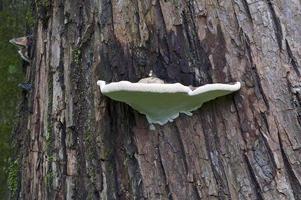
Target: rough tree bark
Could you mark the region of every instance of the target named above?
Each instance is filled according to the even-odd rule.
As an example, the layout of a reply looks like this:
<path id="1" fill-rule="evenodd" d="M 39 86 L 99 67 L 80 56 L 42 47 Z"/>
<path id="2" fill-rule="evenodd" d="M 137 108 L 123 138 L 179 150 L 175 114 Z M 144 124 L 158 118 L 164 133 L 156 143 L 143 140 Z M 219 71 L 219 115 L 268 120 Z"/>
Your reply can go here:
<path id="1" fill-rule="evenodd" d="M 34 35 L 34 47 L 32 64 L 28 67 L 27 77 L 34 85 L 33 90 L 27 94 L 25 104 L 31 112 L 24 112 L 18 134 L 20 146 L 21 177 L 19 199 L 233 199 L 301 199 L 301 110 L 300 82 L 301 34 L 301 2 L 297 0 L 189 0 L 53 0 L 35 2 L 38 19 Z M 241 81 L 243 87 L 239 92 L 207 103 L 191 117 L 181 115 L 175 122 L 162 126 L 157 126 L 155 131 L 149 130 L 145 117 L 124 104 L 115 102 L 103 96 L 95 82 L 100 79 L 110 82 L 124 80 L 136 81 L 146 76 L 151 69 L 162 79 L 171 83 L 175 82 L 197 86 L 208 83 Z"/>

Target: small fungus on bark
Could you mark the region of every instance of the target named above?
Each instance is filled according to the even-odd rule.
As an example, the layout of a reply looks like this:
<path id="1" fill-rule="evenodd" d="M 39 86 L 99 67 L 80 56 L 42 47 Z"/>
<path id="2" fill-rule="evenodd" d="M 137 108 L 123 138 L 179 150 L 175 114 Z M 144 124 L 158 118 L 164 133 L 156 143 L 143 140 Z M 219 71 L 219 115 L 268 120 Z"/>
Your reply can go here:
<path id="1" fill-rule="evenodd" d="M 179 116 L 180 113 L 184 113 L 190 116 L 192 115 L 192 111 L 196 110 L 202 106 L 206 102 L 214 99 L 218 97 L 226 95 L 239 90 L 241 86 L 240 82 L 236 82 L 235 84 L 222 84 L 220 83 L 208 84 L 198 87 L 192 89 L 179 83 L 170 84 L 154 83 L 133 83 L 126 81 L 115 82 L 107 84 L 105 81 L 100 80 L 96 83 L 99 85 L 102 94 L 109 97 L 114 100 L 126 103 L 139 112 L 145 115 L 150 124 L 158 124 L 163 125 L 172 121 Z"/>
<path id="2" fill-rule="evenodd" d="M 25 36 L 21 37 L 10 39 L 9 42 L 17 47 L 18 47 L 18 53 L 24 61 L 30 63 L 30 59 L 28 54 L 29 52 L 29 48 L 31 45 L 31 40 L 32 40 L 31 36 Z"/>

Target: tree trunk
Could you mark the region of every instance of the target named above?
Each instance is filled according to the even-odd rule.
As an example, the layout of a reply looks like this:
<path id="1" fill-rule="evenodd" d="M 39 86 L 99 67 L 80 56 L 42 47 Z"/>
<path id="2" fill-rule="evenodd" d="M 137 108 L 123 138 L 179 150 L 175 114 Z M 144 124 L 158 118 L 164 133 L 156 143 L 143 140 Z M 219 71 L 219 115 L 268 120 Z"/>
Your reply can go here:
<path id="1" fill-rule="evenodd" d="M 186 1 L 164 0 L 54 0 L 50 1 L 37 1 L 36 8 L 38 19 L 34 35 L 34 51 L 32 63 L 28 68 L 27 77 L 35 86 L 27 95 L 30 113 L 25 113 L 20 125 L 18 136 L 22 142 L 19 155 L 22 168 L 19 195 L 20 199 L 211 199 L 301 199 L 301 98 L 300 94 L 301 22 L 301 2 L 297 0 L 258 0 L 194 0 Z M 162 126 L 156 125 L 155 131 L 149 129 L 145 116 L 140 114 L 125 104 L 113 101 L 102 95 L 96 83 L 99 79 L 109 82 L 124 80 L 135 82 L 147 76 L 149 70 L 154 70 L 158 77 L 170 83 L 178 82 L 187 85 L 199 86 L 208 83 L 241 81 L 242 87 L 239 92 L 207 103 L 190 117 L 182 115 L 172 123 Z"/>

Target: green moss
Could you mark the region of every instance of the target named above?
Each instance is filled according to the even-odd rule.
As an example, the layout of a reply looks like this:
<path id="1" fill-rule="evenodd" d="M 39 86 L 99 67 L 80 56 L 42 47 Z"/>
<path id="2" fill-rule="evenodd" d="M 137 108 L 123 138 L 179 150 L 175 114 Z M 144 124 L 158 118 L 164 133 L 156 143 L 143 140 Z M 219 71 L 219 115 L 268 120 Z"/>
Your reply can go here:
<path id="1" fill-rule="evenodd" d="M 75 48 L 74 50 L 73 48 L 72 55 L 72 61 L 77 64 L 80 64 L 81 58 L 81 50 L 79 48 Z"/>
<path id="2" fill-rule="evenodd" d="M 87 198 L 87 200 L 93 200 L 93 193 L 89 192 Z"/>
<path id="3" fill-rule="evenodd" d="M 113 153 L 111 149 L 104 149 L 103 151 L 102 149 L 100 156 L 101 160 L 108 160 L 112 154 Z"/>
<path id="4" fill-rule="evenodd" d="M 85 142 L 91 143 L 93 139 L 93 134 L 90 132 L 86 132 L 84 135 Z"/>
<path id="5" fill-rule="evenodd" d="M 49 0 L 36 0 L 36 5 L 39 7 L 50 7 L 50 5 L 51 5 Z"/>
<path id="6" fill-rule="evenodd" d="M 51 4 L 52 3 L 48 0 L 35 0 L 35 5 L 37 16 L 42 21 L 43 27 L 47 27 L 49 18 L 50 18 L 50 14 L 49 12 Z"/>
<path id="7" fill-rule="evenodd" d="M 88 159 L 90 160 L 94 159 L 95 156 L 94 155 L 93 149 L 94 151 L 93 142 L 94 138 L 92 132 L 86 132 L 84 135 L 84 140 L 87 145 L 88 145 L 87 152 Z"/>
<path id="8" fill-rule="evenodd" d="M 52 128 L 53 128 L 51 123 L 48 122 L 46 137 L 45 140 L 46 138 L 46 149 L 47 153 L 50 153 L 53 141 L 52 132 Z"/>
<path id="9" fill-rule="evenodd" d="M 53 129 L 52 118 L 52 107 L 53 101 L 52 103 L 53 95 L 53 76 L 51 72 L 49 72 L 48 77 L 48 95 L 49 99 L 48 104 L 48 112 L 47 127 L 47 131 L 45 135 L 46 143 L 46 151 L 49 158 L 52 154 L 53 146 L 53 137 L 52 133 Z"/>
<path id="10" fill-rule="evenodd" d="M 14 161 L 12 161 L 10 162 L 8 170 L 8 188 L 14 197 L 16 195 L 17 187 L 18 189 L 19 175 L 20 167 L 18 159 Z"/>
<path id="11" fill-rule="evenodd" d="M 54 178 L 54 174 L 51 170 L 50 172 L 48 172 L 44 178 L 46 187 L 48 188 L 52 188 Z"/>
<path id="12" fill-rule="evenodd" d="M 50 162 L 50 163 L 54 161 L 55 161 L 55 157 L 53 155 L 48 157 L 48 162 Z"/>
<path id="13" fill-rule="evenodd" d="M 35 21 L 35 19 L 32 14 L 31 10 L 27 10 L 25 14 L 25 19 L 27 23 L 28 26 L 30 27 L 34 27 Z"/>
<path id="14" fill-rule="evenodd" d="M 180 7 L 180 1 L 178 0 L 171 0 L 171 1 L 175 6 L 175 8 L 179 9 Z"/>

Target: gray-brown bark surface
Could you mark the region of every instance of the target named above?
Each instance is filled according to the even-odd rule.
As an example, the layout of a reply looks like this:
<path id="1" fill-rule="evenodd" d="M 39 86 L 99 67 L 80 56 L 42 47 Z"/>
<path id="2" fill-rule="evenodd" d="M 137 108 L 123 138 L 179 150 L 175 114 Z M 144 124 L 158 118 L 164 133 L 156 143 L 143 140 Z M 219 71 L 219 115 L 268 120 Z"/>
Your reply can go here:
<path id="1" fill-rule="evenodd" d="M 18 138 L 23 138 L 20 153 L 22 165 L 20 199 L 230 199 L 301 199 L 301 168 L 300 164 L 301 128 L 300 72 L 301 44 L 301 2 L 297 0 L 215 0 L 193 0 L 187 1 L 167 0 L 54 0 L 37 2 L 36 8 L 39 18 L 36 26 L 33 61 L 27 72 L 28 78 L 34 85 L 34 90 L 28 94 L 28 106 L 32 112 L 25 115 Z M 241 81 L 242 89 L 237 93 L 207 103 L 191 117 L 183 116 L 164 126 L 157 126 L 155 131 L 149 130 L 145 117 L 124 104 L 113 101 L 101 95 L 96 81 L 100 79 L 110 82 L 124 80 L 136 81 L 146 76 L 151 69 L 166 82 L 197 86 L 208 83 Z"/>

